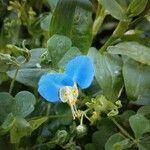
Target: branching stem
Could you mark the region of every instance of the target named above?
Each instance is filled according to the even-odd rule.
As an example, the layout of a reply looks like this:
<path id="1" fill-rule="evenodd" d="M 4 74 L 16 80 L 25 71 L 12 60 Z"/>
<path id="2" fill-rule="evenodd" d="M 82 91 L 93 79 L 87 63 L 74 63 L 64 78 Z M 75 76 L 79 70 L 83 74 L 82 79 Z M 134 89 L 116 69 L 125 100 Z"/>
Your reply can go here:
<path id="1" fill-rule="evenodd" d="M 131 21 L 132 20 L 129 20 L 125 21 L 120 21 L 117 26 L 113 33 L 103 46 L 98 50 L 103 53 L 105 50 L 106 52 L 107 47 L 111 45 L 115 40 L 119 38 L 125 33 L 128 28 L 129 24 Z"/>
<path id="2" fill-rule="evenodd" d="M 120 130 L 124 135 L 130 139 L 135 143 L 136 142 L 134 138 L 120 125 L 116 120 L 114 117 L 110 117 L 110 118 L 113 122 Z"/>
<path id="3" fill-rule="evenodd" d="M 20 66 L 17 66 L 17 68 L 14 76 L 12 81 L 10 85 L 9 93 L 11 94 L 13 89 L 14 85 L 18 72 L 20 68 Z"/>

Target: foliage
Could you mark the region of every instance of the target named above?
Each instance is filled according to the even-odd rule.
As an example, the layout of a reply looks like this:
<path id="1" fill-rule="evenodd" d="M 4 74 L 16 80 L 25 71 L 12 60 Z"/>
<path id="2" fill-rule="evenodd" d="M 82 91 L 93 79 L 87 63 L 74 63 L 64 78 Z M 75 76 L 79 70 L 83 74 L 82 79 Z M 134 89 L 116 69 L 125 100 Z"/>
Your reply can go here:
<path id="1" fill-rule="evenodd" d="M 1 0 L 0 3 L 0 149 L 15 150 L 35 150 L 54 149 L 77 150 L 83 149 L 88 150 L 120 150 L 125 149 L 129 150 L 133 149 L 145 150 L 149 150 L 150 146 L 150 27 L 150 0 L 50 0 Z M 76 103 L 77 111 L 73 103 L 73 108 L 76 114 L 75 118 L 72 117 L 72 111 L 67 103 L 58 102 L 52 103 L 44 100 L 38 93 L 38 84 L 40 79 L 45 73 L 52 74 L 57 72 L 61 74 L 65 72 L 67 64 L 71 62 L 74 58 L 81 55 L 86 55 L 93 63 L 95 71 L 95 76 L 93 81 L 89 88 L 83 90 L 79 89 L 79 95 Z M 87 70 L 82 68 L 83 62 L 79 62 L 72 67 L 72 71 L 80 75 L 81 78 L 87 75 Z"/>

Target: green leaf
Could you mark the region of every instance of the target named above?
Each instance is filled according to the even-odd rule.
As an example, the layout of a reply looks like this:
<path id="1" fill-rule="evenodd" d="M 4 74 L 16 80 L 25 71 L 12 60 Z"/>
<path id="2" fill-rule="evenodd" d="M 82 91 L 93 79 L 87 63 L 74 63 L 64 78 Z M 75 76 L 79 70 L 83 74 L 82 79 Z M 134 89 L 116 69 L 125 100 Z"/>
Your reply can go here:
<path id="1" fill-rule="evenodd" d="M 11 113 L 9 114 L 8 114 L 0 128 L 0 136 L 6 134 L 13 126 L 15 122 L 15 119 L 12 113 Z"/>
<path id="2" fill-rule="evenodd" d="M 50 14 L 43 17 L 40 23 L 41 29 L 45 31 L 49 31 L 50 22 L 51 20 L 52 14 L 50 12 Z"/>
<path id="3" fill-rule="evenodd" d="M 52 60 L 52 64 L 53 63 L 57 64 L 59 61 L 64 55 L 71 47 L 72 43 L 70 39 L 67 37 L 62 35 L 58 35 L 56 34 L 52 36 L 48 41 L 48 50 Z"/>
<path id="4" fill-rule="evenodd" d="M 150 105 L 146 105 L 148 106 L 143 106 L 138 109 L 137 113 L 145 116 L 150 116 Z"/>
<path id="5" fill-rule="evenodd" d="M 55 109 L 56 117 L 58 114 L 58 120 L 60 124 L 65 125 L 69 125 L 72 121 L 72 113 L 70 108 L 67 104 L 61 103 L 59 103 L 55 105 Z"/>
<path id="6" fill-rule="evenodd" d="M 150 90 L 145 90 L 144 94 L 143 94 L 137 97 L 139 98 L 137 100 L 132 102 L 133 104 L 140 105 L 150 105 Z"/>
<path id="7" fill-rule="evenodd" d="M 125 86 L 128 97 L 132 99 L 132 100 L 137 99 L 137 97 L 144 94 L 146 90 L 148 90 L 150 87 L 150 80 L 149 76 L 150 72 L 150 67 L 146 65 L 144 65 L 130 59 L 127 59 L 124 64 L 123 69 L 123 74 Z"/>
<path id="8" fill-rule="evenodd" d="M 80 7 L 77 7 L 75 11 L 74 19 L 71 32 L 71 36 L 70 36 L 73 43 L 73 46 L 75 46 L 79 48 L 81 52 L 86 53 L 91 45 L 92 39 L 92 12 L 84 9 Z"/>
<path id="9" fill-rule="evenodd" d="M 11 143 L 19 143 L 21 138 L 25 136 L 29 136 L 30 135 L 32 130 L 31 129 L 30 125 L 25 119 L 18 117 L 15 119 L 15 123 L 13 127 L 10 131 L 10 139 Z"/>
<path id="10" fill-rule="evenodd" d="M 8 79 L 8 77 L 5 72 L 0 72 L 0 85 L 5 81 L 9 80 Z M 1 65 L 1 64 L 0 63 L 0 65 Z"/>
<path id="11" fill-rule="evenodd" d="M 123 8 L 127 8 L 129 2 L 126 0 L 116 0 L 118 4 L 122 6 Z"/>
<path id="12" fill-rule="evenodd" d="M 15 118 L 14 117 L 12 113 L 8 114 L 5 120 L 1 126 L 2 128 L 8 130 L 13 126 Z"/>
<path id="13" fill-rule="evenodd" d="M 65 54 L 60 61 L 59 60 L 58 66 L 63 68 L 70 60 L 77 56 L 82 55 L 82 54 L 78 48 L 76 47 L 71 47 Z"/>
<path id="14" fill-rule="evenodd" d="M 138 145 L 138 150 L 149 150 L 150 146 L 150 136 L 146 136 L 142 139 L 141 139 L 139 144 Z"/>
<path id="15" fill-rule="evenodd" d="M 132 0 L 128 7 L 128 11 L 129 15 L 134 16 L 136 16 L 140 14 L 145 8 L 147 4 L 148 0 L 141 0 L 143 1 L 139 0 Z"/>
<path id="16" fill-rule="evenodd" d="M 129 139 L 125 138 L 121 133 L 117 133 L 113 135 L 108 139 L 108 140 L 105 146 L 105 150 L 120 150 L 124 149 L 130 145 L 128 145 L 129 143 Z"/>
<path id="17" fill-rule="evenodd" d="M 123 112 L 123 114 L 119 115 L 118 116 L 118 117 L 120 121 L 121 122 L 125 124 L 128 124 L 129 117 L 132 117 L 130 116 L 135 115 L 135 112 L 132 110 L 127 110 Z"/>
<path id="18" fill-rule="evenodd" d="M 136 42 L 122 42 L 124 43 L 120 43 L 114 46 L 112 46 L 108 47 L 107 51 L 112 54 L 118 54 L 125 55 L 131 58 L 144 64 L 146 64 L 150 65 L 150 48 L 144 46 Z"/>
<path id="19" fill-rule="evenodd" d="M 129 118 L 129 122 L 132 129 L 134 131 L 135 137 L 139 139 L 140 138 L 141 138 L 144 133 L 150 132 L 150 120 L 146 119 L 143 115 L 139 114 L 135 114 L 137 115 L 134 115 Z"/>
<path id="20" fill-rule="evenodd" d="M 16 80 L 17 81 L 28 86 L 35 87 L 39 86 L 38 85 L 38 82 L 41 76 L 46 73 L 50 71 L 49 69 L 45 69 L 33 68 L 23 68 L 19 70 L 17 75 Z M 12 78 L 14 77 L 16 70 L 11 70 L 7 72 L 7 75 Z"/>
<path id="21" fill-rule="evenodd" d="M 91 143 L 89 143 L 85 145 L 84 150 L 96 150 L 95 145 Z"/>
<path id="22" fill-rule="evenodd" d="M 32 129 L 33 132 L 35 130 L 45 122 L 48 120 L 48 117 L 46 116 L 42 117 L 38 117 L 30 120 L 29 122 L 30 126 Z"/>
<path id="23" fill-rule="evenodd" d="M 75 11 L 76 5 L 76 1 L 74 0 L 59 0 L 55 9 L 53 13 L 50 25 L 50 35 L 57 34 L 59 34 L 68 36 L 70 35 L 71 27 L 72 29 L 73 18 Z"/>
<path id="24" fill-rule="evenodd" d="M 40 58 L 42 54 L 46 52 L 48 50 L 44 48 L 35 48 L 37 49 L 33 49 L 29 52 L 31 53 L 31 57 L 29 61 L 21 66 L 21 69 L 19 69 L 16 79 L 16 81 L 17 81 L 24 84 L 28 86 L 35 87 L 37 87 L 38 83 L 39 80 L 41 76 L 51 70 L 47 69 L 42 69 L 40 65 L 41 58 Z M 7 75 L 12 78 L 14 78 L 14 77 L 16 70 L 14 69 L 12 70 L 7 71 Z"/>
<path id="25" fill-rule="evenodd" d="M 75 46 L 79 48 L 82 52 L 87 52 L 87 51 L 91 44 L 92 40 L 92 13 L 91 9 L 88 8 L 91 7 L 91 3 L 87 0 L 86 1 L 76 0 L 69 0 L 71 1 L 65 0 L 60 0 L 57 5 L 55 10 L 53 14 L 50 26 L 50 35 L 58 34 L 68 36 L 73 42 L 73 46 Z"/>
<path id="26" fill-rule="evenodd" d="M 103 119 L 99 121 L 98 128 L 99 130 L 95 132 L 94 133 L 92 136 L 92 142 L 95 146 L 97 149 L 104 149 L 105 145 L 105 144 L 110 136 L 116 133 L 117 131 L 116 127 L 114 125 L 110 120 L 106 119 Z"/>
<path id="27" fill-rule="evenodd" d="M 127 17 L 125 13 L 126 13 L 124 9 L 120 6 L 116 0 L 98 0 L 98 1 L 111 15 L 115 18 L 119 20 L 123 20 L 127 19 Z"/>
<path id="28" fill-rule="evenodd" d="M 76 0 L 77 2 L 77 6 L 89 11 L 93 10 L 92 9 L 92 2 L 89 0 L 83 0 L 85 1 L 81 0 Z"/>
<path id="29" fill-rule="evenodd" d="M 45 48 L 34 48 L 36 49 L 32 49 L 30 50 L 31 56 L 30 60 L 26 63 L 21 66 L 23 68 L 38 68 L 38 64 L 39 64 L 41 60 L 40 59 L 42 58 L 40 58 L 42 54 L 46 52 L 48 50 Z"/>
<path id="30" fill-rule="evenodd" d="M 81 0 L 76 0 L 77 3 L 76 4 L 82 8 L 89 10 L 93 9 L 92 8 L 92 3 L 88 0 L 83 0 L 85 1 Z M 50 5 L 52 10 L 54 10 L 54 9 L 56 6 L 59 0 L 48 0 L 49 5 Z"/>
<path id="31" fill-rule="evenodd" d="M 89 51 L 89 57 L 91 57 L 94 63 L 95 68 L 96 72 L 95 77 L 101 87 L 103 91 L 103 93 L 106 97 L 108 99 L 114 101 L 119 97 L 121 89 L 122 89 L 123 83 L 121 72 L 122 66 L 122 62 L 120 57 L 113 55 L 112 55 L 105 53 L 103 55 L 96 50 L 97 49 L 91 48 Z"/>
<path id="32" fill-rule="evenodd" d="M 13 97 L 8 93 L 6 92 L 0 92 L 0 123 L 2 123 L 5 119 L 9 113 L 11 113 L 13 101 L 14 101 Z"/>
<path id="33" fill-rule="evenodd" d="M 25 117 L 29 115 L 34 109 L 34 106 L 36 102 L 36 100 L 33 94 L 27 91 L 22 91 L 18 93 L 15 97 L 15 101 L 13 105 L 13 113 L 15 116 L 19 116 L 24 118 Z"/>
<path id="34" fill-rule="evenodd" d="M 59 0 L 47 0 L 47 1 L 50 6 L 52 10 L 52 12 L 55 8 Z"/>
<path id="35" fill-rule="evenodd" d="M 10 65 L 3 63 L 5 62 L 0 62 L 0 74 L 2 72 L 6 72 L 9 68 Z"/>

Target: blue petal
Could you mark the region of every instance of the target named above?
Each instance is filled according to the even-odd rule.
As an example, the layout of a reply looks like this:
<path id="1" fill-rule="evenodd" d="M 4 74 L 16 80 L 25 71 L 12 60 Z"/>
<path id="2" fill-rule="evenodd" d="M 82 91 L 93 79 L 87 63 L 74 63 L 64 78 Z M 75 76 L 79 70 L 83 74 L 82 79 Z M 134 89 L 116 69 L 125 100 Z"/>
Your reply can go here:
<path id="1" fill-rule="evenodd" d="M 91 83 L 93 80 L 95 72 L 94 66 L 91 59 L 89 57 L 85 56 L 78 56 L 72 60 L 67 64 L 66 69 L 66 74 L 67 74 L 71 77 L 72 77 L 74 81 L 78 83 L 79 87 L 82 89 L 89 87 Z"/>
<path id="2" fill-rule="evenodd" d="M 65 74 L 57 74 L 59 73 L 52 74 L 48 73 L 48 74 L 43 75 L 40 80 L 38 86 L 39 84 L 38 92 L 39 90 L 40 95 L 48 101 L 52 102 L 56 102 L 60 100 L 59 97 L 59 89 L 64 86 L 73 86 L 74 83 L 72 79 Z"/>

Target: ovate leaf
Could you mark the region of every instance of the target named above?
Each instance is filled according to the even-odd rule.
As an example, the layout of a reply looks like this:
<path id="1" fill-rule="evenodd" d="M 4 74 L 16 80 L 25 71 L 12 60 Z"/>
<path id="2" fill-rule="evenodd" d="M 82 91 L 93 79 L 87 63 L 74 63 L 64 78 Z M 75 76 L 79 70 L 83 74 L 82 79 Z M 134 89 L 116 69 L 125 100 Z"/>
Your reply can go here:
<path id="1" fill-rule="evenodd" d="M 63 67 L 72 59 L 77 56 L 82 55 L 82 54 L 78 48 L 76 47 L 71 47 L 65 54 L 59 62 L 59 64 L 58 62 L 59 67 Z"/>
<path id="2" fill-rule="evenodd" d="M 41 48 L 38 48 L 30 50 L 31 56 L 30 60 L 26 63 L 22 65 L 21 66 L 21 67 L 18 72 L 16 79 L 16 81 L 17 81 L 24 84 L 28 86 L 35 87 L 37 87 L 38 82 L 41 76 L 49 71 L 49 69 L 42 69 L 40 65 L 40 60 L 41 62 L 40 58 L 43 53 L 47 51 L 47 49 Z M 16 70 L 14 69 L 7 71 L 7 75 L 12 78 L 14 78 L 14 77 Z"/>
<path id="3" fill-rule="evenodd" d="M 49 4 L 52 11 L 54 10 L 59 0 L 47 0 L 48 4 Z"/>
<path id="4" fill-rule="evenodd" d="M 150 146 L 150 136 L 146 136 L 142 139 L 141 139 L 139 144 L 138 145 L 138 150 L 149 150 Z"/>
<path id="5" fill-rule="evenodd" d="M 15 101 L 13 105 L 13 113 L 15 116 L 19 116 L 24 118 L 25 117 L 31 113 L 34 109 L 34 106 L 36 102 L 36 100 L 33 94 L 27 91 L 22 91 L 18 93 L 15 97 Z"/>
<path id="6" fill-rule="evenodd" d="M 127 18 L 125 12 L 125 11 L 119 4 L 116 0 L 98 0 L 101 5 L 115 18 L 119 20 L 125 20 Z"/>
<path id="7" fill-rule="evenodd" d="M 52 62 L 53 63 L 57 64 L 58 61 L 59 63 L 59 61 L 64 55 L 71 47 L 72 43 L 70 39 L 67 37 L 62 35 L 58 35 L 56 34 L 52 36 L 48 41 L 48 47 L 49 55 L 51 56 Z"/>
<path id="8" fill-rule="evenodd" d="M 105 144 L 110 136 L 116 133 L 117 131 L 117 130 L 113 123 L 108 119 L 104 119 L 100 120 L 100 121 L 98 125 L 98 128 L 99 130 L 93 133 L 92 138 L 92 142 L 95 146 L 96 147 L 99 149 L 104 149 L 105 145 Z"/>
<path id="9" fill-rule="evenodd" d="M 145 92 L 141 95 L 137 97 L 139 98 L 135 101 L 131 103 L 133 103 L 137 105 L 150 105 L 150 90 L 145 90 Z"/>
<path id="10" fill-rule="evenodd" d="M 25 119 L 18 117 L 16 117 L 15 122 L 15 124 L 14 124 L 12 129 L 10 131 L 10 139 L 11 143 L 19 143 L 21 138 L 25 136 L 29 136 L 31 133 L 31 129 L 30 125 Z"/>
<path id="11" fill-rule="evenodd" d="M 77 6 L 78 6 L 86 10 L 90 10 L 88 11 L 92 10 L 92 2 L 89 0 L 83 0 L 85 1 L 81 0 L 76 0 L 77 2 Z"/>
<path id="12" fill-rule="evenodd" d="M 122 62 L 120 57 L 113 55 L 108 54 L 106 53 L 102 54 L 95 49 L 93 48 L 92 47 L 89 51 L 89 54 L 88 54 L 92 59 L 93 60 L 96 72 L 95 77 L 101 87 L 103 91 L 103 93 L 107 98 L 108 99 L 114 101 L 117 99 L 120 93 L 121 88 L 122 90 L 123 82 L 121 72 L 122 66 Z"/>
<path id="13" fill-rule="evenodd" d="M 1 126 L 0 129 L 0 136 L 6 134 L 13 126 L 15 122 L 15 118 L 11 112 L 10 114 L 8 114 Z"/>
<path id="14" fill-rule="evenodd" d="M 54 11 L 50 25 L 50 35 L 58 34 L 68 36 L 72 41 L 74 46 L 78 47 L 81 51 L 82 52 L 86 53 L 91 44 L 92 40 L 92 15 L 91 2 L 88 0 L 83 0 L 85 1 L 79 0 L 59 0 L 59 1 L 57 4 L 55 11 Z"/>
<path id="15" fill-rule="evenodd" d="M 139 15 L 145 8 L 147 4 L 148 0 L 141 0 L 143 1 L 139 0 L 132 0 L 128 8 L 129 16 L 131 14 L 133 16 Z"/>
<path id="16" fill-rule="evenodd" d="M 40 23 L 41 29 L 45 31 L 49 31 L 50 22 L 51 20 L 52 14 L 50 12 L 50 14 L 43 17 Z"/>
<path id="17" fill-rule="evenodd" d="M 53 13 L 50 25 L 50 35 L 52 36 L 54 34 L 59 34 L 69 36 L 70 34 L 70 32 L 72 27 L 73 19 L 75 11 L 76 5 L 76 1 L 74 0 L 59 0 L 55 9 Z"/>
<path id="18" fill-rule="evenodd" d="M 113 135 L 108 139 L 108 140 L 105 146 L 105 150 L 120 150 L 124 149 L 129 146 L 129 139 L 125 138 L 121 133 L 117 133 Z"/>
<path id="19" fill-rule="evenodd" d="M 128 97 L 132 99 L 133 100 L 137 99 L 137 97 L 143 95 L 147 89 L 148 90 L 150 87 L 150 76 L 149 78 L 150 72 L 150 67 L 146 65 L 144 65 L 130 59 L 129 59 L 125 61 L 123 68 L 123 74 L 125 86 Z"/>
<path id="20" fill-rule="evenodd" d="M 37 87 L 38 83 L 39 80 L 41 76 L 51 70 L 48 69 L 34 68 L 23 68 L 19 70 L 17 75 L 16 80 L 17 81 L 24 84 L 28 86 L 35 87 Z M 11 70 L 7 72 L 8 76 L 12 78 L 14 78 L 14 77 L 16 70 Z"/>
<path id="21" fill-rule="evenodd" d="M 48 120 L 48 117 L 44 116 L 46 117 L 40 117 L 33 119 L 32 118 L 29 122 L 30 126 L 32 129 L 33 132 L 35 130 L 45 122 Z"/>
<path id="22" fill-rule="evenodd" d="M 129 122 L 131 127 L 134 132 L 136 138 L 141 138 L 144 133 L 150 132 L 150 120 L 149 120 L 142 115 L 141 114 L 138 114 L 134 115 L 129 118 Z"/>
<path id="23" fill-rule="evenodd" d="M 31 56 L 30 60 L 26 63 L 21 66 L 23 68 L 37 68 L 39 63 L 40 63 L 40 59 L 41 55 L 47 51 L 47 49 L 45 48 L 34 48 L 36 49 L 32 49 L 30 50 Z"/>
<path id="24" fill-rule="evenodd" d="M 72 121 L 72 113 L 70 107 L 68 105 L 61 103 L 59 103 L 55 105 L 55 109 L 56 117 L 58 114 L 58 122 L 63 125 L 69 125 Z"/>
<path id="25" fill-rule="evenodd" d="M 78 47 L 81 51 L 81 52 L 86 53 L 88 50 L 91 44 L 92 40 L 92 23 L 93 25 L 92 18 L 92 12 L 88 10 L 86 10 L 80 7 L 77 7 L 75 11 L 74 19 L 71 32 L 71 38 L 73 43 L 73 47 L 74 46 Z"/>
<path id="26" fill-rule="evenodd" d="M 140 44 L 136 42 L 122 42 L 124 43 L 120 43 L 114 46 L 112 46 L 108 47 L 107 51 L 112 54 L 118 54 L 125 55 L 131 58 L 144 64 L 146 64 L 150 65 L 150 48 L 147 47 Z"/>
<path id="27" fill-rule="evenodd" d="M 0 92 L 0 123 L 2 123 L 6 118 L 9 113 L 11 113 L 13 101 L 15 100 L 13 98 L 9 93 L 5 92 Z"/>
<path id="28" fill-rule="evenodd" d="M 12 113 L 11 113 L 9 114 L 8 114 L 5 120 L 1 126 L 3 129 L 8 130 L 11 128 L 14 123 L 15 118 L 14 117 Z"/>
<path id="29" fill-rule="evenodd" d="M 143 106 L 138 109 L 137 113 L 145 116 L 150 116 L 150 105 L 146 105 L 148 106 Z"/>

